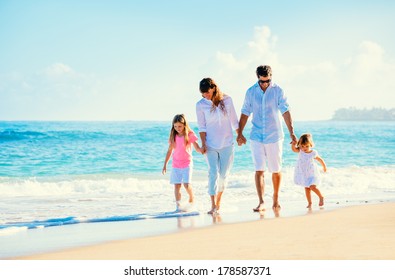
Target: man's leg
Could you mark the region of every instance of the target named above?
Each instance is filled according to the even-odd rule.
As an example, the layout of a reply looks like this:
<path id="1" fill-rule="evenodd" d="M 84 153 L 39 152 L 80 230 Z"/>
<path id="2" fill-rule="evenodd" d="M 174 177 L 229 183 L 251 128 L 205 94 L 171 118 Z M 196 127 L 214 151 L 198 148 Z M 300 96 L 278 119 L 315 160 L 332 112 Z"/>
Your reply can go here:
<path id="1" fill-rule="evenodd" d="M 252 210 L 256 211 L 260 211 L 263 210 L 263 206 L 264 202 L 263 198 L 264 196 L 264 186 L 265 188 L 264 181 L 264 171 L 256 171 L 255 174 L 255 182 L 259 203 L 257 207 Z"/>
<path id="2" fill-rule="evenodd" d="M 265 188 L 264 177 L 264 171 L 266 167 L 265 160 L 265 153 L 264 144 L 252 140 L 251 142 L 251 146 L 252 156 L 255 168 L 255 183 L 258 197 L 259 203 L 257 207 L 253 208 L 254 211 L 259 211 L 264 210 L 264 205 L 263 207 L 264 201 L 264 192 Z"/>
<path id="3" fill-rule="evenodd" d="M 278 200 L 278 196 L 281 183 L 282 176 L 281 172 L 277 172 L 279 173 L 272 173 L 273 191 L 273 208 L 280 208 L 280 205 Z"/>
<path id="4" fill-rule="evenodd" d="M 282 161 L 282 149 L 283 141 L 278 141 L 278 142 L 265 145 L 265 149 L 268 160 L 268 166 L 269 170 L 272 174 L 273 192 L 273 202 L 272 209 L 280 209 L 279 198 L 279 192 L 281 184 L 282 174 L 281 175 Z"/>

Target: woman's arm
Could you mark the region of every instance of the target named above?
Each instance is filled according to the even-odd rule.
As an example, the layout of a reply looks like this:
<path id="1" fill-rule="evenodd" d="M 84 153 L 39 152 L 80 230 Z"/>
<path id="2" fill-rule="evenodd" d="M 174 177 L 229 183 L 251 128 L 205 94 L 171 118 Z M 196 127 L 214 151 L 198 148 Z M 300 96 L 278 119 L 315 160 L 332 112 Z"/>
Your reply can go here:
<path id="1" fill-rule="evenodd" d="M 230 109 L 229 116 L 232 128 L 237 131 L 239 127 L 239 123 L 237 115 L 233 102 L 232 98 L 229 95 L 228 97 L 229 107 Z"/>
<path id="2" fill-rule="evenodd" d="M 201 139 L 202 144 L 201 149 L 201 153 L 203 154 L 205 153 L 207 148 L 206 145 L 206 124 L 205 115 L 202 108 L 201 109 L 201 104 L 200 106 L 199 103 L 196 106 L 197 123 L 198 123 L 199 134 Z"/>
<path id="3" fill-rule="evenodd" d="M 201 153 L 203 154 L 207 151 L 206 140 L 206 132 L 199 132 L 199 133 L 201 140 L 202 144 L 201 149 Z"/>

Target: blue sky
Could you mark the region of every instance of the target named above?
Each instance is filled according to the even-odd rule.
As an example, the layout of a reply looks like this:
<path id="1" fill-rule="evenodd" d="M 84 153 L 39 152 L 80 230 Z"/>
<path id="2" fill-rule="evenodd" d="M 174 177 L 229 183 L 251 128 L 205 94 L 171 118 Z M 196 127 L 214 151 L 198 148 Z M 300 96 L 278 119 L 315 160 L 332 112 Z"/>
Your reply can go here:
<path id="1" fill-rule="evenodd" d="M 273 80 L 283 88 L 289 99 L 294 120 L 328 120 L 337 108 L 348 107 L 367 108 L 376 107 L 395 108 L 395 52 L 394 20 L 395 6 L 394 1 L 270 1 L 246 0 L 242 1 L 182 0 L 116 0 L 108 1 L 60 0 L 54 1 L 0 0 L 0 120 L 157 120 L 170 121 L 175 114 L 185 113 L 190 121 L 196 120 L 195 104 L 201 97 L 197 86 L 203 77 L 212 77 L 224 92 L 232 96 L 237 112 L 240 112 L 246 89 L 256 81 L 255 70 L 258 65 L 269 64 L 273 69 Z"/>

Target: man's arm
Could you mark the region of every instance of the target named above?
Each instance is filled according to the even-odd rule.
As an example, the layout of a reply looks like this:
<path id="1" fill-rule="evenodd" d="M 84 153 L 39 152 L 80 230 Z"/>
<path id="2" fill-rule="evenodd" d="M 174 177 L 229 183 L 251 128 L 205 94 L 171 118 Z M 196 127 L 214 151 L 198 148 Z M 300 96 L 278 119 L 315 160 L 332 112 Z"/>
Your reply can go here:
<path id="1" fill-rule="evenodd" d="M 237 136 L 236 140 L 239 146 L 243 145 L 241 144 L 246 144 L 247 141 L 243 134 L 243 131 L 246 124 L 249 116 L 245 115 L 246 114 L 241 114 L 239 124 L 239 128 L 237 132 Z"/>
<path id="2" fill-rule="evenodd" d="M 292 144 L 296 144 L 297 142 L 297 138 L 295 134 L 294 135 L 293 123 L 290 111 L 286 111 L 283 115 L 284 120 L 288 129 Z"/>

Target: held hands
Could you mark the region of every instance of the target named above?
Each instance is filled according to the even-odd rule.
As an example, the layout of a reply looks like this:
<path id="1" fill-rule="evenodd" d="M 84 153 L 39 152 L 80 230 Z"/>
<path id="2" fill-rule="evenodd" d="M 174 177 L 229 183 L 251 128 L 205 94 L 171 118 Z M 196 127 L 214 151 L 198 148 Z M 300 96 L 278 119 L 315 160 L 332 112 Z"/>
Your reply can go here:
<path id="1" fill-rule="evenodd" d="M 291 140 L 290 145 L 291 143 L 294 147 L 297 143 L 298 141 L 298 139 L 295 134 L 291 134 L 290 136 L 291 138 Z"/>
<path id="2" fill-rule="evenodd" d="M 200 149 L 201 154 L 205 154 L 207 150 L 207 148 L 206 144 L 202 144 L 201 148 Z"/>
<path id="3" fill-rule="evenodd" d="M 203 154 L 203 150 L 202 147 L 198 147 L 196 150 L 198 153 Z"/>
<path id="4" fill-rule="evenodd" d="M 243 134 L 238 134 L 236 138 L 236 140 L 238 144 L 238 146 L 243 146 L 241 145 L 246 144 L 247 141 Z"/>
<path id="5" fill-rule="evenodd" d="M 202 147 L 200 147 L 197 149 L 196 150 L 198 153 L 203 154 L 205 153 L 207 149 L 205 145 L 203 149 L 203 145 Z"/>

